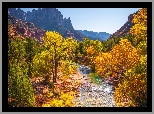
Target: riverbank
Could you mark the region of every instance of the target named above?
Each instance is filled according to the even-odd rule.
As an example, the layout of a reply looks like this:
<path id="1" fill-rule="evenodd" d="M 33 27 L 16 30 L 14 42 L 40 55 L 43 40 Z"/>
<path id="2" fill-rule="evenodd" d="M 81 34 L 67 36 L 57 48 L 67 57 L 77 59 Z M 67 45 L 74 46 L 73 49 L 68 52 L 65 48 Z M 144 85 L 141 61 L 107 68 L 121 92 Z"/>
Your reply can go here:
<path id="1" fill-rule="evenodd" d="M 92 78 L 93 75 L 91 75 L 91 78 L 87 75 L 85 70 L 88 67 L 82 66 L 82 70 L 81 71 L 80 66 L 77 70 L 77 72 L 69 76 L 69 77 L 66 81 L 65 86 L 65 90 L 69 91 L 77 91 L 77 93 L 72 102 L 73 102 L 73 107 L 116 107 L 116 105 L 114 99 L 114 92 L 111 85 L 108 84 L 102 80 L 99 80 L 99 83 L 95 83 L 96 79 L 95 82 Z M 44 79 L 43 77 L 39 77 L 32 79 L 33 86 L 35 86 L 36 92 L 36 100 L 39 102 L 38 105 L 40 108 L 41 104 L 49 102 L 52 99 L 47 99 L 43 96 L 49 91 L 49 87 L 47 85 L 43 85 L 42 83 Z M 56 91 L 61 91 L 62 84 L 62 80 L 58 79 L 57 80 L 56 87 Z M 59 78 L 61 76 L 63 75 L 60 73 L 58 73 Z M 75 88 L 74 90 L 72 89 L 70 90 L 70 88 Z M 88 73 L 89 75 L 91 74 L 89 73 Z"/>
<path id="2" fill-rule="evenodd" d="M 81 82 L 81 85 L 78 90 L 79 92 L 79 94 L 74 98 L 73 102 L 75 107 L 116 107 L 116 105 L 114 99 L 114 92 L 112 88 L 112 87 L 113 86 L 106 83 L 102 81 L 104 80 L 101 80 L 99 84 L 95 83 L 93 79 L 92 81 L 87 75 L 84 70 L 86 69 L 86 66 L 82 66 L 82 68 L 77 69 L 78 73 L 80 73 L 80 77 L 82 74 L 83 78 Z"/>

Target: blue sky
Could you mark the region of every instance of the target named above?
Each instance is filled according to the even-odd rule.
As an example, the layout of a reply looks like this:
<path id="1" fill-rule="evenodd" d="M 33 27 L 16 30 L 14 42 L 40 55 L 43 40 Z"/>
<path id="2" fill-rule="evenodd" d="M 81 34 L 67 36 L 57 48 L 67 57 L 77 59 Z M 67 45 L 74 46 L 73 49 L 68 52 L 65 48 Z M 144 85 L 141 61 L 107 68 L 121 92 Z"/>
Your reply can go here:
<path id="1" fill-rule="evenodd" d="M 128 20 L 128 16 L 133 13 L 139 10 L 141 8 L 57 8 L 62 14 L 64 19 L 65 16 L 66 18 L 70 17 L 72 24 L 75 30 L 85 30 L 97 32 L 106 32 L 112 34 L 122 27 L 126 22 Z M 35 8 L 20 8 L 25 11 L 25 12 L 30 11 Z M 37 9 L 36 7 L 35 9 Z"/>

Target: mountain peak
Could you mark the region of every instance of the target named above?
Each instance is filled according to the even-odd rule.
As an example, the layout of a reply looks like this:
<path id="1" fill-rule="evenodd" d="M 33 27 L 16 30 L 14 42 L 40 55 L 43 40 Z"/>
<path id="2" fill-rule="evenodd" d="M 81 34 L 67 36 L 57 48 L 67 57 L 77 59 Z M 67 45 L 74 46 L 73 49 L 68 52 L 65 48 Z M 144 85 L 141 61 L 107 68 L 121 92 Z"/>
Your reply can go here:
<path id="1" fill-rule="evenodd" d="M 59 9 L 53 8 L 48 8 L 36 9 L 38 10 L 33 9 L 32 12 L 27 12 L 27 13 L 19 9 L 18 11 L 16 8 L 11 8 L 10 7 L 9 12 L 12 16 L 19 18 L 17 19 L 20 19 L 25 22 L 31 22 L 36 26 L 45 30 L 54 31 L 56 31 L 60 33 L 64 37 L 72 36 L 72 35 L 79 40 L 81 40 L 86 36 L 81 33 L 75 30 L 74 29 L 72 25 L 70 17 L 68 19 L 64 18 L 63 20 L 63 16 L 60 11 L 57 10 Z M 67 30 L 71 31 L 70 32 L 70 34 L 67 34 Z"/>

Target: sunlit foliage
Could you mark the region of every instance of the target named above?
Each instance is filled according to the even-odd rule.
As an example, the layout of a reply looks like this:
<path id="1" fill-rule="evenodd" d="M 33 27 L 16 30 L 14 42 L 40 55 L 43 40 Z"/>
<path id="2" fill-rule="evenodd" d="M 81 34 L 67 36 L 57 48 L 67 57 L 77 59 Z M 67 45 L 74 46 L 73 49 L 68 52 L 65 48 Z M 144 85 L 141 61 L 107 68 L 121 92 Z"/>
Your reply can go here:
<path id="1" fill-rule="evenodd" d="M 130 42 L 126 39 L 121 39 L 120 43 L 118 45 L 114 46 L 110 52 L 104 53 L 103 53 L 97 57 L 96 58 L 95 62 L 96 66 L 95 64 L 97 71 L 97 73 L 102 76 L 104 77 L 108 76 L 105 74 L 108 74 L 113 75 L 111 74 L 119 72 L 119 70 L 126 70 L 131 68 L 135 66 L 138 62 L 139 61 L 138 50 L 132 46 Z M 113 76 L 117 76 L 116 74 Z"/>
<path id="2" fill-rule="evenodd" d="M 134 40 L 137 45 L 141 40 L 146 41 L 147 41 L 147 9 L 146 8 L 142 8 L 142 10 L 141 8 L 137 14 L 134 14 L 134 17 L 132 23 L 133 21 L 134 25 L 130 30 L 130 34 L 131 32 L 134 37 Z"/>
<path id="3" fill-rule="evenodd" d="M 48 103 L 42 105 L 42 107 L 70 107 L 74 104 L 72 103 L 75 93 L 73 92 L 63 93 L 63 91 L 58 98 L 54 98 Z"/>
<path id="4" fill-rule="evenodd" d="M 142 8 L 138 13 L 134 15 L 134 17 L 133 21 L 134 25 L 131 29 L 130 32 L 132 33 L 134 40 L 133 38 L 133 43 L 136 48 L 138 51 L 139 61 L 136 66 L 128 69 L 127 70 L 123 79 L 123 83 L 119 84 L 119 87 L 115 89 L 115 93 L 114 94 L 117 105 L 121 107 L 121 106 L 138 107 L 146 107 L 147 105 L 147 10 L 146 8 Z"/>
<path id="5" fill-rule="evenodd" d="M 138 107 L 142 106 L 143 107 L 147 106 L 147 56 L 145 55 L 140 58 L 140 61 L 137 66 L 133 69 L 128 70 L 125 74 L 124 81 L 122 84 L 119 84 L 119 87 L 115 89 L 115 93 L 114 94 L 116 102 L 118 106 L 129 106 L 134 107 L 138 106 Z"/>

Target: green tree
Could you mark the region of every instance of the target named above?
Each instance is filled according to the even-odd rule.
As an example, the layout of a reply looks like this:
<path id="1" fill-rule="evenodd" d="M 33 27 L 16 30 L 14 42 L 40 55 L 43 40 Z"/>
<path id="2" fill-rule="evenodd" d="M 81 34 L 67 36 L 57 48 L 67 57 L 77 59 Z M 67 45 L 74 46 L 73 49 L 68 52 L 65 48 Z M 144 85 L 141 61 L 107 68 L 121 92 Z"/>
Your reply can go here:
<path id="1" fill-rule="evenodd" d="M 13 39 L 9 37 L 8 38 L 8 68 L 9 66 L 8 75 L 8 102 L 13 106 L 23 107 L 30 106 L 34 106 L 35 104 L 34 91 L 31 83 L 28 76 L 27 77 L 28 66 L 25 61 L 25 60 L 24 56 L 26 52 L 25 53 L 24 43 L 22 43 L 26 40 L 19 38 L 16 37 Z"/>
<path id="2" fill-rule="evenodd" d="M 110 39 L 105 42 L 106 53 L 107 52 L 109 52 L 112 48 L 113 47 L 115 46 L 115 43 L 113 38 Z"/>
<path id="3" fill-rule="evenodd" d="M 26 38 L 25 45 L 25 50 L 26 54 L 25 55 L 26 61 L 29 67 L 28 76 L 31 77 L 32 77 L 32 74 L 33 62 L 32 62 L 34 57 L 37 52 L 38 54 L 38 49 L 37 42 L 32 38 Z"/>
<path id="4" fill-rule="evenodd" d="M 136 45 L 134 41 L 134 36 L 133 38 L 132 34 L 130 34 L 122 38 L 125 39 L 127 39 L 130 43 L 131 41 L 132 46 L 134 46 L 135 48 Z"/>
<path id="5" fill-rule="evenodd" d="M 16 60 L 15 64 L 11 65 L 10 70 L 10 74 L 8 78 L 8 94 L 9 102 L 12 106 L 23 107 L 31 107 L 35 106 L 35 102 L 34 91 L 31 83 L 29 78 L 27 74 L 28 70 L 29 69 L 25 67 L 25 69 L 21 68 L 21 63 L 17 63 L 17 62 Z"/>

